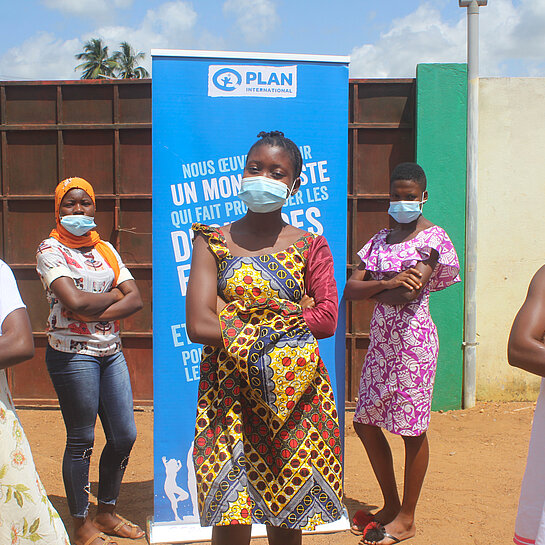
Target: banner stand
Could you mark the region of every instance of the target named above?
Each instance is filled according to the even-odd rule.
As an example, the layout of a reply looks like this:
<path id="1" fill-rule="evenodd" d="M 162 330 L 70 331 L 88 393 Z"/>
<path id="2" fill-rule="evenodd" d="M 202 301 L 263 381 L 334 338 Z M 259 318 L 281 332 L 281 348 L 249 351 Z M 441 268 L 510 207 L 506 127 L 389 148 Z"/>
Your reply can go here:
<path id="1" fill-rule="evenodd" d="M 150 544 L 161 544 L 188 543 L 211 540 L 212 527 L 204 528 L 197 524 L 152 523 L 151 519 L 148 523 L 148 540 Z M 303 531 L 303 535 L 329 533 L 334 533 L 350 529 L 350 522 L 346 508 L 341 519 L 332 523 L 324 524 L 319 526 L 313 531 Z M 251 538 L 259 538 L 266 537 L 266 525 L 254 524 L 252 528 Z"/>
<path id="2" fill-rule="evenodd" d="M 300 190 L 286 201 L 282 211 L 283 220 L 312 234 L 325 236 L 333 254 L 337 287 L 341 296 L 346 281 L 348 116 L 348 57 L 336 56 L 200 51 L 152 50 L 153 253 L 154 483 L 154 517 L 147 523 L 150 544 L 206 541 L 211 539 L 211 527 L 200 527 L 197 503 L 197 488 L 192 456 L 202 346 L 191 342 L 186 332 L 185 299 L 191 261 L 193 231 L 190 224 L 197 222 L 220 227 L 241 218 L 247 210 L 238 196 L 247 153 L 260 131 L 280 130 L 300 148 L 303 160 Z M 345 306 L 341 301 L 337 333 L 333 337 L 319 341 L 320 354 L 328 370 L 337 406 L 341 436 L 344 441 Z M 313 533 L 328 533 L 349 529 L 350 523 L 346 509 L 341 519 L 333 523 L 318 525 Z M 256 524 L 252 526 L 252 537 L 266 536 L 265 526 Z"/>

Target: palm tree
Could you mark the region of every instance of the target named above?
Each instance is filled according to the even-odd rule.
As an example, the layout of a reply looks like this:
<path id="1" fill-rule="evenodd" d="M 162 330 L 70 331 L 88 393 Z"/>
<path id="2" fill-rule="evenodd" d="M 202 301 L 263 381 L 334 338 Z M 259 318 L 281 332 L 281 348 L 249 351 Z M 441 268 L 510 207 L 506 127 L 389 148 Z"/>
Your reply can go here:
<path id="1" fill-rule="evenodd" d="M 133 48 L 126 42 L 122 42 L 120 45 L 120 50 L 115 52 L 112 56 L 112 58 L 117 64 L 116 69 L 118 78 L 125 79 L 133 78 L 140 79 L 149 77 L 148 71 L 144 68 L 138 65 L 140 60 L 144 60 L 145 54 L 139 51 L 136 55 Z"/>
<path id="2" fill-rule="evenodd" d="M 108 48 L 99 37 L 86 42 L 83 48 L 83 52 L 75 55 L 76 59 L 86 61 L 76 66 L 75 70 L 81 69 L 83 72 L 81 79 L 96 79 L 100 77 L 114 77 L 114 71 L 117 66 L 116 62 L 108 56 Z"/>

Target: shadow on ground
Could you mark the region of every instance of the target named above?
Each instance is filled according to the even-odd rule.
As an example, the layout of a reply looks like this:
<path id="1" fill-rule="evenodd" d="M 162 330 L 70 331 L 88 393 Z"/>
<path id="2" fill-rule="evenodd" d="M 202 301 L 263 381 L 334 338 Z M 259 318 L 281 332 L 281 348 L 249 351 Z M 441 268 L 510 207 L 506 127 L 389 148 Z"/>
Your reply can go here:
<path id="1" fill-rule="evenodd" d="M 362 510 L 367 513 L 378 509 L 378 506 L 372 504 L 368 504 L 360 500 L 349 497 L 345 495 L 343 499 L 343 503 L 346 507 L 348 511 L 350 520 L 351 522 L 354 515 L 358 510 Z"/>
<path id="2" fill-rule="evenodd" d="M 125 518 L 137 524 L 144 529 L 146 528 L 146 522 L 147 518 L 153 515 L 153 480 L 139 482 L 127 482 L 122 483 L 119 499 L 117 505 L 117 512 Z M 49 499 L 59 514 L 66 526 L 70 534 L 72 531 L 71 518 L 66 497 L 55 495 L 49 495 Z M 98 482 L 91 482 L 90 511 L 90 517 L 93 518 L 96 511 L 96 496 L 98 492 Z"/>

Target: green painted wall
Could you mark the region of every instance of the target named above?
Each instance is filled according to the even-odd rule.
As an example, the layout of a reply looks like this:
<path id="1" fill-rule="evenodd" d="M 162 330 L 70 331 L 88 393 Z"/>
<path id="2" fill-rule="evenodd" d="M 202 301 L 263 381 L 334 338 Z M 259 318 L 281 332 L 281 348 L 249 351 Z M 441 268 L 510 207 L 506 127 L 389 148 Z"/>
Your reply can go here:
<path id="1" fill-rule="evenodd" d="M 465 64 L 419 64 L 417 68 L 416 129 L 416 160 L 425 170 L 428 182 L 429 201 L 424 207 L 424 216 L 445 229 L 455 245 L 463 274 L 465 249 L 466 153 L 467 98 L 467 70 Z M 463 282 L 436 293 L 432 293 L 430 304 L 432 316 L 439 332 L 440 348 L 432 410 L 461 408 L 462 402 L 463 366 L 463 304 L 464 290 Z"/>

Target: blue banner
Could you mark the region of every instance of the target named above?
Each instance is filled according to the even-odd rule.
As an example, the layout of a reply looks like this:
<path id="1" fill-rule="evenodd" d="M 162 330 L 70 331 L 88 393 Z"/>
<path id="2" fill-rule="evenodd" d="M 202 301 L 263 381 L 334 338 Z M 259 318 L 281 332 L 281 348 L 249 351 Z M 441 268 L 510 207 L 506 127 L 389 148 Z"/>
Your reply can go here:
<path id="1" fill-rule="evenodd" d="M 237 196 L 248 149 L 255 142 L 260 131 L 280 130 L 300 147 L 303 159 L 301 190 L 288 200 L 283 209 L 284 221 L 309 232 L 325 235 L 333 253 L 338 290 L 342 294 L 346 276 L 346 248 L 348 81 L 348 58 L 340 57 L 159 51 L 153 51 L 152 103 L 153 107 L 153 293 L 154 437 L 154 528 L 156 535 L 160 526 L 178 526 L 185 536 L 193 535 L 189 527 L 199 526 L 195 479 L 191 455 L 195 424 L 196 404 L 202 346 L 190 342 L 186 332 L 185 297 L 191 262 L 192 244 L 191 223 L 198 222 L 218 226 L 233 222 L 245 214 L 246 208 Z M 342 431 L 344 417 L 345 327 L 343 305 L 336 337 L 319 341 L 320 353 L 327 366 L 336 396 Z M 177 541 L 171 534 L 162 540 L 170 542 Z"/>

